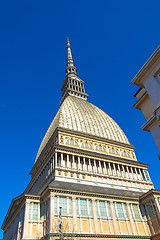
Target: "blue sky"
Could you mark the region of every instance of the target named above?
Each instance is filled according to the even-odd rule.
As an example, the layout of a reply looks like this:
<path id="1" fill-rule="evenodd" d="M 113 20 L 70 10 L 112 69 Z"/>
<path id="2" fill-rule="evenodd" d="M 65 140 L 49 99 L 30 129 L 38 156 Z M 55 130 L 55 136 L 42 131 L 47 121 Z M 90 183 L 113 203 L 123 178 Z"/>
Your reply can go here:
<path id="1" fill-rule="evenodd" d="M 78 74 L 85 82 L 85 88 L 89 96 L 88 101 L 99 107 L 112 117 L 120 126 L 126 134 L 131 144 L 136 146 L 136 153 L 138 160 L 150 164 L 149 171 L 156 189 L 160 189 L 159 173 L 160 163 L 158 159 L 158 151 L 150 133 L 142 131 L 140 128 L 145 121 L 142 113 L 132 107 L 136 100 L 133 96 L 138 89 L 130 81 L 149 57 L 158 46 L 160 37 L 159 24 L 159 17 L 160 1 L 149 1 L 122 1 L 95 0 L 67 1 L 63 0 L 59 1 L 29 1 L 6 1 L 0 1 L 0 85 L 0 146 L 1 166 L 0 183 L 1 193 L 0 204 L 1 208 L 0 215 L 0 224 L 2 224 L 12 199 L 23 192 L 30 180 L 29 173 L 34 163 L 35 157 L 42 139 L 58 109 L 61 98 L 61 85 L 65 77 L 66 57 L 66 39 L 69 35 L 73 55 Z M 0 238 L 2 238 L 2 231 L 0 231 Z"/>

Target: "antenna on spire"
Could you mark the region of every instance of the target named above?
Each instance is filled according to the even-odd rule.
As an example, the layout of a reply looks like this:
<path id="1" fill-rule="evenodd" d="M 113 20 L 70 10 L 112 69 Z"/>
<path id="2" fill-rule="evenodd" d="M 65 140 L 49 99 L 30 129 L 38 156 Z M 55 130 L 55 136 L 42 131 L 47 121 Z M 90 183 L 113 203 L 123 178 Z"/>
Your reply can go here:
<path id="1" fill-rule="evenodd" d="M 72 55 L 71 48 L 70 44 L 69 37 L 67 37 L 67 64 L 66 71 L 66 75 L 71 74 L 69 73 L 77 74 L 77 70 L 75 66 L 74 67 L 74 63 Z"/>

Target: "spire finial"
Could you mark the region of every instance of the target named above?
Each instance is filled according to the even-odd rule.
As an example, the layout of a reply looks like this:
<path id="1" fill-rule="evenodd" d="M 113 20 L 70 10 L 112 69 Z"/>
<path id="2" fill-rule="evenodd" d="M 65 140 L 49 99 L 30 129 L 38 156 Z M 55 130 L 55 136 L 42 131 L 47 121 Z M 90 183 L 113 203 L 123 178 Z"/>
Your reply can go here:
<path id="1" fill-rule="evenodd" d="M 68 36 L 67 38 L 67 62 L 66 73 L 66 77 L 63 82 L 62 87 L 61 89 L 63 93 L 62 94 L 62 99 L 60 103 L 60 105 L 61 105 L 67 96 L 72 96 L 83 99 L 83 100 L 87 100 L 88 96 L 89 95 L 85 93 L 84 85 L 84 81 L 80 79 L 77 75 L 77 71 L 75 66 L 74 65 L 73 57 L 72 56 L 70 42 Z"/>
<path id="2" fill-rule="evenodd" d="M 68 36 L 67 38 L 67 60 L 66 75 L 70 74 L 68 73 L 72 73 L 76 74 L 77 73 L 76 66 L 75 68 L 74 63 L 71 50 L 70 42 Z"/>

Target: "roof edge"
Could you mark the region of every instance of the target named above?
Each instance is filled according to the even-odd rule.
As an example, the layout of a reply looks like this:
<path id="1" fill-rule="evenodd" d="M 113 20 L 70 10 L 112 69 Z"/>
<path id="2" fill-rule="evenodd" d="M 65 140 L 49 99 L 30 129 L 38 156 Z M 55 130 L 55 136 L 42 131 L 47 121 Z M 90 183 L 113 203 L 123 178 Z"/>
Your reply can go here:
<path id="1" fill-rule="evenodd" d="M 135 76 L 131 81 L 132 83 L 139 86 L 138 82 L 139 82 L 142 76 L 142 73 L 143 75 L 145 71 L 147 71 L 148 66 L 153 64 L 156 59 L 155 59 L 158 55 L 160 52 L 160 44 L 157 48 L 145 63 L 138 72 Z"/>

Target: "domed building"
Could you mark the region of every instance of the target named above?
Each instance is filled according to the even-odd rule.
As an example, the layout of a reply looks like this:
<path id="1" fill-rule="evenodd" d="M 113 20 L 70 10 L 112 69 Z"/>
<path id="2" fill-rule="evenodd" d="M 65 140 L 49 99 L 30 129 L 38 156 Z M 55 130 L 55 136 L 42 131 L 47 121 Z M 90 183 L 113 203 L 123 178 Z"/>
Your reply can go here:
<path id="1" fill-rule="evenodd" d="M 77 71 L 73 61 L 69 39 L 67 41 L 67 58 L 66 77 L 62 86 L 62 95 L 61 106 L 44 137 L 38 151 L 34 165 L 30 173 L 32 177 L 30 182 L 25 190 L 23 194 L 12 200 L 11 204 L 2 226 L 4 233 L 4 240 L 59 239 L 96 239 L 119 240 L 126 239 L 130 240 L 137 239 L 151 239 L 156 240 L 160 239 L 160 192 L 155 190 L 147 169 L 148 165 L 144 163 L 137 161 L 134 150 L 135 147 L 131 145 L 123 131 L 113 119 L 100 109 L 87 101 L 88 96 L 85 92 L 84 83 L 77 75 Z"/>

